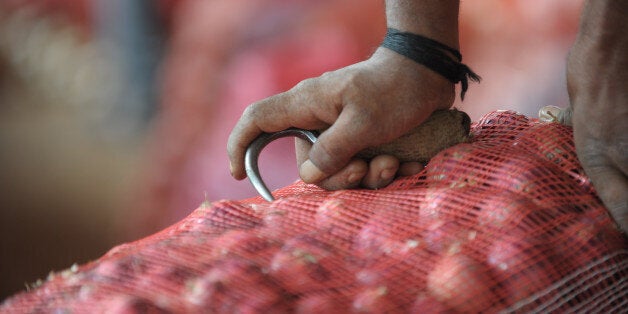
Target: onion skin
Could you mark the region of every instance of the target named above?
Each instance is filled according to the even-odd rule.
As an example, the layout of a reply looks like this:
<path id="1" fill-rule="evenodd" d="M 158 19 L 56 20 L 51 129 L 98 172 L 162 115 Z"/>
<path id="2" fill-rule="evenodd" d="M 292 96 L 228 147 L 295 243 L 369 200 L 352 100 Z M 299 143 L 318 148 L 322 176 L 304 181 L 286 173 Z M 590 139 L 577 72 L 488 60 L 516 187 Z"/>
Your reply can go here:
<path id="1" fill-rule="evenodd" d="M 418 296 L 410 309 L 410 313 L 423 314 L 427 314 L 450 313 L 454 311 L 449 310 L 448 307 L 441 302 L 437 300 L 432 296 L 424 294 Z"/>
<path id="2" fill-rule="evenodd" d="M 498 298 L 495 295 L 490 289 L 496 282 L 490 277 L 488 268 L 484 265 L 460 253 L 450 255 L 446 255 L 439 261 L 434 269 L 429 273 L 427 281 L 427 290 L 437 301 L 441 302 L 450 309 L 462 312 L 480 312 L 485 311 L 495 304 L 489 303 Z"/>
<path id="3" fill-rule="evenodd" d="M 346 299 L 345 301 L 341 295 L 334 294 L 332 295 L 312 294 L 314 295 L 307 295 L 302 297 L 296 302 L 295 311 L 297 314 L 326 313 L 331 313 L 348 312 L 347 308 Z"/>
<path id="4" fill-rule="evenodd" d="M 203 276 L 190 283 L 187 293 L 186 298 L 190 304 L 195 306 L 210 305 L 209 309 L 203 307 L 202 311 L 217 313 L 243 313 L 262 312 L 284 306 L 281 301 L 286 297 L 286 293 L 269 279 L 259 267 L 241 259 L 228 259 L 219 262 Z M 202 309 L 190 309 L 191 312 L 196 312 Z"/>
<path id="5" fill-rule="evenodd" d="M 590 262 L 598 256 L 603 256 L 615 251 L 625 249 L 628 245 L 628 237 L 622 233 L 616 225 L 608 221 L 604 223 L 585 217 L 575 221 L 564 230 L 564 235 L 569 246 L 561 247 L 556 248 L 564 259 L 569 261 L 575 269 L 582 267 L 586 267 Z"/>
<path id="6" fill-rule="evenodd" d="M 352 304 L 352 309 L 354 313 L 386 313 L 395 311 L 395 309 L 399 310 L 399 307 L 390 298 L 388 290 L 385 286 L 380 286 L 378 287 L 370 287 L 358 293 L 355 297 Z"/>
<path id="7" fill-rule="evenodd" d="M 525 233 L 521 233 L 521 238 L 516 240 L 512 238 L 502 239 L 496 240 L 492 245 L 487 257 L 487 264 L 492 268 L 495 279 L 500 282 L 503 288 L 503 296 L 506 303 L 511 305 L 518 301 L 528 297 L 552 285 L 552 283 L 559 279 L 559 275 L 553 266 L 556 261 L 556 255 L 549 247 L 545 246 L 541 243 L 536 243 L 526 240 Z"/>
<path id="8" fill-rule="evenodd" d="M 269 274 L 289 292 L 297 294 L 302 294 L 334 288 L 343 286 L 349 283 L 350 278 L 349 273 L 344 267 L 344 263 L 336 251 L 332 247 L 321 241 L 309 236 L 302 236 L 293 238 L 285 242 L 284 246 L 273 256 L 268 270 Z M 335 274 L 343 274 L 340 276 L 335 276 Z"/>

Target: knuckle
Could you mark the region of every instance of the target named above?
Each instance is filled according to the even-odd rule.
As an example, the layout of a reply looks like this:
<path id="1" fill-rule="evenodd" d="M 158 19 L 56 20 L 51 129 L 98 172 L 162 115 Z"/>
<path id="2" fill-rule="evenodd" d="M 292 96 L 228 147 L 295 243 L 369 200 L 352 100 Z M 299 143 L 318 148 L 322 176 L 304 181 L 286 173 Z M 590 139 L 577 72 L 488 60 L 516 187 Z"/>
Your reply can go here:
<path id="1" fill-rule="evenodd" d="M 243 121 L 248 124 L 257 122 L 264 119 L 270 115 L 272 115 L 274 111 L 278 110 L 274 104 L 273 105 L 274 98 L 271 97 L 266 99 L 256 102 L 246 107 L 243 112 L 242 117 Z"/>
<path id="2" fill-rule="evenodd" d="M 320 75 L 320 78 L 323 79 L 327 80 L 328 79 L 332 79 L 335 75 L 336 71 L 326 71 Z"/>
<path id="3" fill-rule="evenodd" d="M 342 91 L 349 95 L 353 95 L 356 91 L 361 90 L 361 86 L 363 85 L 362 81 L 362 76 L 356 71 L 347 71 L 343 78 L 342 82 L 340 85 Z"/>
<path id="4" fill-rule="evenodd" d="M 250 105 L 245 108 L 242 115 L 245 118 L 252 118 L 257 116 L 258 114 L 259 116 L 259 111 L 260 103 L 258 102 Z"/>
<path id="5" fill-rule="evenodd" d="M 314 87 L 316 84 L 317 79 L 315 78 L 307 78 L 309 79 L 305 79 L 296 84 L 291 90 L 293 92 L 298 92 L 302 90 L 306 90 Z"/>

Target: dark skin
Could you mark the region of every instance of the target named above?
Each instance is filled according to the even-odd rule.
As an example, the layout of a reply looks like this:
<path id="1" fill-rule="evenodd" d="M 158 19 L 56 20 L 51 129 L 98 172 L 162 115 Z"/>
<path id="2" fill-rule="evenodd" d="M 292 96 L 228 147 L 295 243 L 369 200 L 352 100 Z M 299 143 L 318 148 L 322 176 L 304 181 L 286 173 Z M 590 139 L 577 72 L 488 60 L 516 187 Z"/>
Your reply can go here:
<path id="1" fill-rule="evenodd" d="M 455 97 L 453 84 L 430 70 L 386 48 L 378 48 L 368 60 L 302 82 L 290 90 L 252 104 L 245 111 L 230 135 L 228 147 L 232 175 L 238 180 L 246 177 L 243 164 L 244 152 L 249 143 L 262 132 L 274 132 L 291 127 L 324 130 L 314 146 L 297 141 L 297 159 L 300 175 L 304 182 L 313 183 L 330 190 L 359 187 L 374 188 L 386 186 L 397 176 L 416 174 L 422 169 L 418 163 L 401 163 L 393 156 L 381 155 L 368 162 L 353 157 L 359 150 L 394 140 L 425 120 L 434 110 L 450 108 Z M 571 51 L 567 63 L 568 88 L 571 105 L 564 117 L 571 117 L 566 122 L 573 124 L 577 154 L 586 172 L 590 177 L 600 197 L 622 229 L 628 231 L 628 106 L 628 37 L 624 34 L 628 27 L 628 0 L 587 0 L 584 6 L 578 38 Z M 388 27 L 419 34 L 436 40 L 458 49 L 458 20 L 459 0 L 386 0 L 386 13 Z"/>
<path id="2" fill-rule="evenodd" d="M 590 0 L 585 3 L 578 37 L 568 57 L 567 64 L 567 78 L 571 109 L 571 120 L 564 121 L 573 125 L 575 142 L 577 154 L 582 165 L 597 191 L 599 196 L 623 231 L 628 233 L 628 37 L 625 33 L 628 28 L 628 1 L 617 0 L 599 1 Z"/>
<path id="3" fill-rule="evenodd" d="M 310 147 L 302 143 L 297 144 L 297 157 L 301 179 L 308 183 L 315 183 L 326 189 L 339 189 L 363 186 L 372 188 L 384 186 L 391 182 L 396 174 L 411 174 L 420 171 L 420 165 L 412 163 L 401 165 L 394 156 L 379 156 L 368 162 L 353 157 L 355 153 L 367 147 L 388 142 L 402 135 L 425 120 L 434 110 L 450 108 L 454 99 L 454 85 L 429 69 L 385 48 L 379 48 L 368 60 L 303 81 L 290 90 L 257 102 L 247 108 L 231 133 L 228 143 L 228 149 L 232 175 L 238 180 L 246 177 L 243 163 L 244 153 L 249 143 L 262 132 L 273 132 L 292 127 L 317 130 L 324 130 L 315 144 Z M 459 0 L 387 0 L 386 5 L 387 26 L 401 30 L 418 33 L 436 40 L 458 49 L 458 16 Z"/>

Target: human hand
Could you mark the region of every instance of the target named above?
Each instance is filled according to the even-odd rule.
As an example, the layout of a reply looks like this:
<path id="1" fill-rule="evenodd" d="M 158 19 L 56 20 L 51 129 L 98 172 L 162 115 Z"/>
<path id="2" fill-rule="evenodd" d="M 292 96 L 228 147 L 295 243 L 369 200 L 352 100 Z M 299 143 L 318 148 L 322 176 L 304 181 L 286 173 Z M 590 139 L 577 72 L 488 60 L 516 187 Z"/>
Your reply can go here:
<path id="1" fill-rule="evenodd" d="M 420 171 L 421 165 L 417 163 L 400 164 L 394 156 L 377 156 L 368 163 L 364 160 L 352 158 L 359 150 L 394 140 L 425 120 L 435 109 L 448 109 L 454 101 L 454 85 L 431 70 L 385 48 L 380 48 L 367 60 L 302 82 L 290 90 L 255 103 L 246 109 L 229 137 L 228 148 L 232 175 L 238 180 L 246 177 L 243 162 L 245 150 L 249 143 L 262 132 L 274 132 L 292 127 L 314 130 L 324 130 L 313 147 L 299 142 L 297 146 L 297 161 L 301 178 L 308 183 L 315 183 L 326 189 L 338 189 L 355 187 L 361 184 L 366 187 L 375 188 L 384 186 L 391 182 L 395 175 L 407 175 Z"/>
<path id="2" fill-rule="evenodd" d="M 610 46 L 601 45 L 587 36 L 582 36 L 573 47 L 568 59 L 567 72 L 568 88 L 572 110 L 571 123 L 574 129 L 574 139 L 578 157 L 585 171 L 590 178 L 599 196 L 615 220 L 624 231 L 628 233 L 628 122 L 628 87 L 626 83 L 628 79 L 628 41 L 619 42 L 607 41 Z"/>

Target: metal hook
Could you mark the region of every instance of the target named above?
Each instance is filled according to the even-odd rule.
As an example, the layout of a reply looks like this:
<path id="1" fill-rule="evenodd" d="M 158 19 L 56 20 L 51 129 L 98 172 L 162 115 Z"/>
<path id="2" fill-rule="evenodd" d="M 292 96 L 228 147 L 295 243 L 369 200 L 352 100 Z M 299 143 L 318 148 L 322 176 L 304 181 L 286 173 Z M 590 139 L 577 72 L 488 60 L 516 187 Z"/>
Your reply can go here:
<path id="1" fill-rule="evenodd" d="M 290 128 L 288 129 L 272 133 L 263 133 L 256 138 L 248 147 L 245 154 L 245 167 L 246 173 L 251 183 L 262 197 L 268 201 L 273 201 L 274 197 L 263 181 L 259 172 L 258 161 L 259 156 L 263 148 L 273 141 L 280 138 L 291 136 L 297 137 L 307 141 L 313 144 L 317 141 L 317 136 L 315 132 L 307 130 L 294 128 Z"/>

